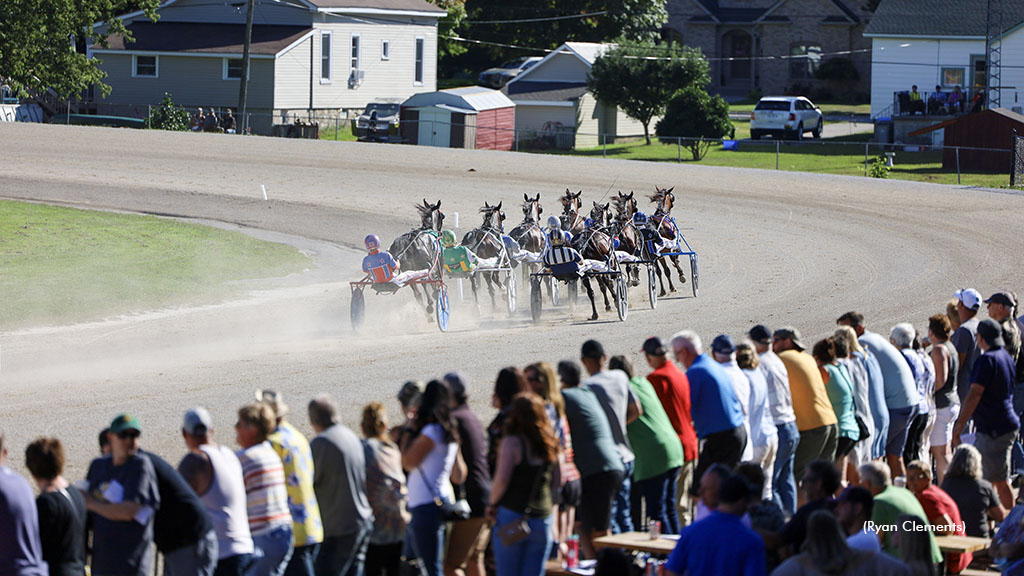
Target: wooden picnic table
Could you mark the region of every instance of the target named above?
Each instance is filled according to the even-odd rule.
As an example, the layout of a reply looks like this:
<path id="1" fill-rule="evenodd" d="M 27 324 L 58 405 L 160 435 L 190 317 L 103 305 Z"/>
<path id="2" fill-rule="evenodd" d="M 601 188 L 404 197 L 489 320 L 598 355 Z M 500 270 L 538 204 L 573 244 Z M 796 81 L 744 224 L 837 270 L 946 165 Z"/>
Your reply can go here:
<path id="1" fill-rule="evenodd" d="M 942 552 L 967 553 L 987 549 L 990 545 L 991 541 L 986 538 L 963 536 L 940 536 L 936 535 L 935 540 Z"/>
<path id="2" fill-rule="evenodd" d="M 628 532 L 615 535 L 604 536 L 594 540 L 595 548 L 618 548 L 654 554 L 669 555 L 677 545 L 677 540 L 663 537 L 652 540 L 648 532 Z"/>

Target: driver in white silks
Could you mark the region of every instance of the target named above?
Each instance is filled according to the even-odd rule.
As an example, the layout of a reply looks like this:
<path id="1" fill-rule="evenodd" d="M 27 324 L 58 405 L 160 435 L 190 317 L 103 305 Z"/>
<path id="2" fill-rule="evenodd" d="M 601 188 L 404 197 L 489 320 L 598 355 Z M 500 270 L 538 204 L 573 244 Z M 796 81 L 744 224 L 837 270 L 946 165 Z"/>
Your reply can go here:
<path id="1" fill-rule="evenodd" d="M 553 216 L 548 219 L 548 230 L 547 234 L 548 242 L 542 257 L 545 266 L 550 269 L 552 274 L 556 276 L 571 274 L 576 274 L 583 259 L 582 254 L 571 246 L 572 237 L 569 232 L 561 230 L 561 223 L 558 217 Z"/>

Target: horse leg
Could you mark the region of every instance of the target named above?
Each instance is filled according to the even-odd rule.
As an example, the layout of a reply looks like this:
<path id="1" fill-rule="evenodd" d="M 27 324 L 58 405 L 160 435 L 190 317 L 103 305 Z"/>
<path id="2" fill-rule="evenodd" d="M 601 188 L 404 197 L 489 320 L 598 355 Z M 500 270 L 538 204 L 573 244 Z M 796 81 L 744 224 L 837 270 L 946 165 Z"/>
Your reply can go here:
<path id="1" fill-rule="evenodd" d="M 602 276 L 598 278 L 598 284 L 604 300 L 605 307 L 605 311 L 610 313 L 612 307 L 609 301 L 608 294 L 610 292 L 614 294 L 611 282 L 607 277 Z"/>
<path id="2" fill-rule="evenodd" d="M 668 262 L 666 257 L 660 257 L 659 261 L 664 270 L 665 277 L 669 286 L 669 292 L 673 293 L 677 291 L 676 290 L 673 285 L 671 277 L 671 273 Z"/>
<path id="3" fill-rule="evenodd" d="M 678 273 L 679 280 L 681 284 L 686 284 L 686 277 L 684 272 L 682 268 L 679 263 L 679 256 L 673 256 L 671 257 L 673 265 L 676 269 Z"/>
<path id="4" fill-rule="evenodd" d="M 639 266 L 635 265 L 631 265 L 626 267 L 630 280 L 632 286 L 636 287 L 640 285 L 640 281 Z"/>
<path id="5" fill-rule="evenodd" d="M 654 260 L 654 267 L 656 274 L 660 291 L 658 296 L 662 297 L 666 296 L 665 283 L 660 265 L 658 260 Z"/>
<path id="6" fill-rule="evenodd" d="M 594 290 L 593 289 L 590 282 L 590 278 L 584 275 L 583 280 L 583 284 L 586 290 L 587 294 L 592 306 L 592 316 L 589 320 L 596 320 L 599 318 L 598 313 L 596 307 Z"/>
<path id="7" fill-rule="evenodd" d="M 477 282 L 477 278 L 475 274 L 471 274 L 469 277 L 470 282 L 474 300 L 474 304 L 478 314 L 479 314 L 478 288 Z"/>
<path id="8" fill-rule="evenodd" d="M 497 306 L 495 298 L 495 284 L 497 284 L 496 273 L 491 272 L 486 274 L 485 277 L 491 301 L 492 307 L 492 311 L 496 309 Z"/>
<path id="9" fill-rule="evenodd" d="M 418 289 L 416 284 L 411 284 L 410 286 L 416 301 L 418 305 L 423 305 L 424 303 L 421 297 Z M 424 296 L 426 291 L 424 289 Z"/>

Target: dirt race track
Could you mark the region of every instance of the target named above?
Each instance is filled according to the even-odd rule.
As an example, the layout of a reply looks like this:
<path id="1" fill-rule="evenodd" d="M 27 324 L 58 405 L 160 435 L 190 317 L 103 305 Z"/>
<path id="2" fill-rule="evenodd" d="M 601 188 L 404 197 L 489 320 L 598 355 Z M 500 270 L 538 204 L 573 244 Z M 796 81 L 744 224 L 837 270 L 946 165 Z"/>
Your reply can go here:
<path id="1" fill-rule="evenodd" d="M 178 433 L 182 412 L 198 403 L 211 409 L 220 441 L 234 446 L 234 412 L 259 388 L 281 389 L 294 410 L 292 421 L 308 432 L 304 406 L 314 393 L 330 392 L 342 403 L 344 422 L 357 430 L 360 406 L 381 399 L 397 419 L 393 395 L 405 378 L 427 379 L 458 368 L 471 382 L 471 402 L 482 418 L 490 418 L 491 381 L 501 366 L 578 357 L 579 346 L 588 336 L 602 340 L 610 353 L 626 353 L 643 365 L 639 347 L 645 337 L 694 328 L 708 341 L 723 331 L 738 337 L 754 323 L 796 325 L 810 342 L 831 332 L 838 314 L 854 308 L 865 313 L 870 328 L 885 333 L 895 322 L 911 320 L 920 328 L 958 288 L 974 286 L 986 296 L 1000 287 L 1022 291 L 1024 197 L 1012 193 L 905 182 L 699 166 L 383 145 L 0 123 L 0 196 L 84 207 L 152 213 L 228 223 L 267 238 L 292 243 L 314 256 L 318 269 L 288 278 L 248 283 L 237 300 L 217 305 L 140 313 L 95 323 L 0 333 L 0 426 L 10 439 L 13 464 L 21 467 L 24 443 L 41 434 L 58 435 L 69 445 L 70 478 L 79 479 L 96 450 L 95 435 L 118 411 L 132 411 L 144 423 L 143 445 L 176 463 L 185 450 Z M 484 305 L 479 319 L 468 302 L 454 307 L 451 332 L 441 335 L 404 291 L 388 298 L 367 294 L 368 331 L 357 337 L 350 328 L 348 280 L 357 280 L 362 237 L 374 231 L 386 242 L 416 224 L 413 202 L 441 199 L 448 217 L 459 211 L 461 232 L 480 222 L 475 210 L 485 202 L 504 201 L 508 228 L 519 222 L 522 194 L 541 192 L 546 215 L 559 211 L 554 199 L 567 188 L 584 191 L 585 208 L 609 191 L 653 192 L 655 186 L 675 186 L 677 221 L 701 260 L 701 297 L 692 299 L 688 284 L 652 312 L 643 286 L 631 290 L 631 313 L 625 324 L 606 312 L 597 323 L 547 307 L 542 326 L 530 324 L 527 291 L 521 287 L 516 317 Z M 270 201 L 262 201 L 260 185 L 265 185 Z"/>

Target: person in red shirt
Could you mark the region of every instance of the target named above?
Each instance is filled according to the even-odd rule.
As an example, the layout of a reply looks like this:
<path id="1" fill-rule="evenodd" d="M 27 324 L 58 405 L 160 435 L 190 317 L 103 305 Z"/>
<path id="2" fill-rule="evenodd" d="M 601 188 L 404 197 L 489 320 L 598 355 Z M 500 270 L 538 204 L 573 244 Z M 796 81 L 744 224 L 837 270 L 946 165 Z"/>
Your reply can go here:
<path id="1" fill-rule="evenodd" d="M 952 497 L 938 486 L 932 483 L 931 466 L 922 461 L 914 460 L 907 467 L 907 486 L 915 495 L 926 513 L 928 522 L 935 527 L 933 531 L 936 536 L 945 535 L 965 536 L 965 524 L 962 520 L 958 507 Z M 973 557 L 973 553 L 955 553 L 951 552 L 946 554 L 946 566 L 949 573 L 956 574 L 964 570 L 970 563 Z"/>
<path id="2" fill-rule="evenodd" d="M 691 406 L 689 382 L 685 374 L 671 361 L 667 357 L 667 349 L 663 341 L 657 337 L 650 337 L 644 343 L 642 349 L 648 364 L 654 370 L 646 377 L 654 389 L 671 423 L 681 442 L 684 452 L 684 463 L 680 470 L 677 485 L 676 503 L 679 509 L 680 526 L 688 525 L 692 517 L 691 510 L 691 500 L 689 496 L 698 455 L 698 442 L 691 416 Z"/>

